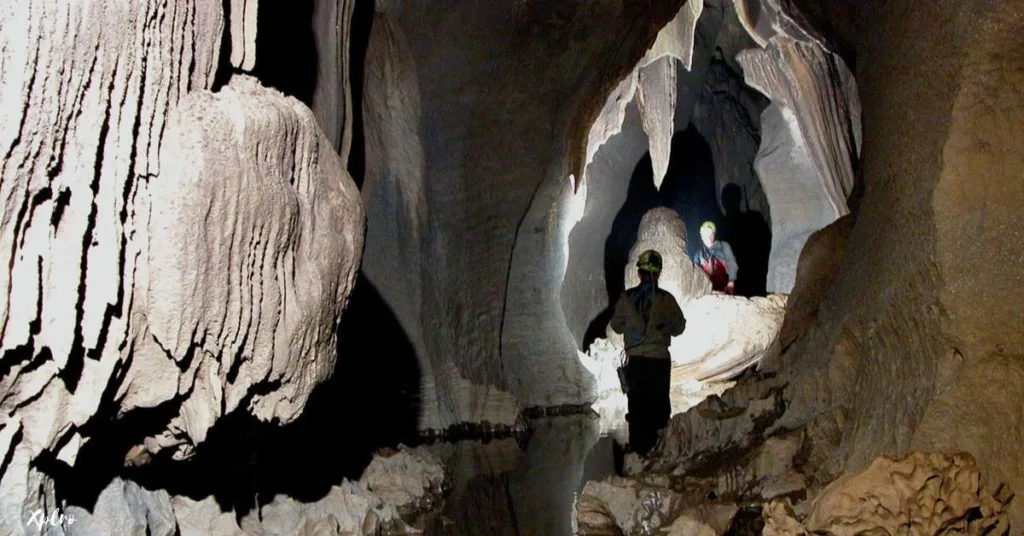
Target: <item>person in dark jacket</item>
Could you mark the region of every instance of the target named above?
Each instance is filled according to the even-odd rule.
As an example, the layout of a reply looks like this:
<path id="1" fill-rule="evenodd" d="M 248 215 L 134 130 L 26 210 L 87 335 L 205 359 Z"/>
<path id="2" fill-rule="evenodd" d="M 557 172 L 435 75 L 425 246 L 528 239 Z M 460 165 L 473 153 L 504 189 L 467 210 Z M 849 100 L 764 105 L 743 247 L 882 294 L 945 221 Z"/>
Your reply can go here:
<path id="1" fill-rule="evenodd" d="M 716 240 L 716 225 L 710 221 L 705 221 L 700 229 L 702 244 L 693 258 L 693 263 L 701 268 L 708 275 L 711 280 L 713 290 L 731 295 L 735 294 L 735 283 L 738 272 L 738 265 L 731 246 L 726 241 Z"/>
<path id="2" fill-rule="evenodd" d="M 625 291 L 616 304 L 610 327 L 616 332 L 624 335 L 625 347 L 628 406 L 629 448 L 644 457 L 657 441 L 659 432 L 665 427 L 671 415 L 670 390 L 671 361 L 668 347 L 672 337 L 683 334 L 686 321 L 678 303 L 671 294 L 657 286 L 662 267 L 662 259 L 659 253 L 649 249 L 640 255 L 637 266 L 641 284 Z"/>

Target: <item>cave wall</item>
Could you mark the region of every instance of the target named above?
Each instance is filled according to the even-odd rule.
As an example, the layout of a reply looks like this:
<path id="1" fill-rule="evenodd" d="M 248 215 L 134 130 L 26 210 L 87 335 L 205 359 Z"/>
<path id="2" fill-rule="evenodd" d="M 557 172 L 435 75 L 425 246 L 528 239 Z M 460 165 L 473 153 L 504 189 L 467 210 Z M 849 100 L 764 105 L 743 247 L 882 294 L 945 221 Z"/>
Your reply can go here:
<path id="1" fill-rule="evenodd" d="M 313 10 L 311 20 L 315 46 L 316 82 L 311 99 L 310 106 L 321 128 L 344 162 L 348 161 L 352 143 L 354 103 L 352 98 L 350 65 L 351 43 L 351 29 L 356 0 L 313 0 Z"/>
<path id="2" fill-rule="evenodd" d="M 676 63 L 675 105 L 670 144 L 674 153 L 662 185 L 663 202 L 682 211 L 688 236 L 695 237 L 704 216 L 741 231 L 728 238 L 754 257 L 767 257 L 757 250 L 757 240 L 765 241 L 770 214 L 767 198 L 752 165 L 761 143 L 760 116 L 769 99 L 744 84 L 741 65 L 733 58 L 739 51 L 755 45 L 740 22 L 732 3 L 705 2 L 692 35 L 692 45 L 682 57 L 664 56 L 647 66 L 642 64 L 609 96 L 604 110 L 591 129 L 590 151 L 594 154 L 586 169 L 587 203 L 583 217 L 573 229 L 569 239 L 569 265 L 560 289 L 565 317 L 580 349 L 595 336 L 604 336 L 609 294 L 621 289 L 622 281 L 607 281 L 609 268 L 618 274 L 624 259 L 613 258 L 614 242 L 629 238 L 611 234 L 618 218 L 633 217 L 638 223 L 644 212 L 630 216 L 627 200 L 630 177 L 640 172 L 643 155 L 660 142 L 650 137 L 639 122 L 636 86 L 642 86 L 640 72 L 665 61 Z M 710 147 L 717 204 L 697 211 L 685 206 L 688 199 L 679 189 L 692 190 L 694 186 L 680 182 L 691 180 L 695 165 L 682 153 L 689 138 L 682 134 L 689 128 L 694 137 L 703 137 Z M 764 291 L 764 262 L 753 259 L 746 263 L 745 280 L 759 281 L 747 287 L 754 295 Z M 722 191 L 732 184 L 740 191 L 739 210 L 722 214 Z M 626 255 L 630 245 L 626 243 L 619 255 Z M 672 26 L 667 26 L 659 36 L 660 40 Z M 648 168 L 652 167 L 655 155 L 652 151 Z"/>
<path id="3" fill-rule="evenodd" d="M 1019 238 L 1024 191 L 1020 150 L 1024 143 L 1019 106 L 1024 65 L 1012 51 L 1021 48 L 1022 2 L 994 5 L 978 2 L 961 4 L 877 3 L 860 16 L 871 25 L 856 37 L 857 75 L 866 123 L 863 166 L 864 194 L 837 279 L 818 312 L 818 322 L 787 356 L 799 377 L 783 426 L 793 426 L 815 415 L 810 428 L 818 440 L 813 454 L 821 480 L 863 468 L 878 455 L 897 455 L 916 449 L 971 452 L 977 459 L 988 490 L 1005 481 L 1019 494 L 1024 487 L 1021 406 L 1023 302 L 1020 262 L 1024 259 L 1024 243 Z M 1024 503 L 1011 503 L 1011 525 L 1024 524 Z"/>
<path id="4" fill-rule="evenodd" d="M 172 446 L 177 457 L 188 456 L 217 418 L 239 406 L 261 419 L 288 422 L 299 414 L 311 389 L 331 373 L 335 357 L 335 329 L 353 283 L 363 244 L 363 211 L 344 163 L 307 106 L 243 74 L 255 66 L 257 2 L 231 2 L 229 19 L 220 1 L 195 0 L 169 3 L 22 2 L 0 7 L 0 39 L 4 76 L 0 86 L 0 172 L 4 203 L 0 241 L 9 270 L 0 274 L 6 293 L 1 301 L 0 414 L 0 514 L 5 522 L 27 519 L 37 509 L 54 509 L 54 484 L 40 463 L 73 465 L 81 445 L 103 433 L 108 422 L 133 410 L 157 408 L 171 420 L 150 423 L 160 433 L 137 440 L 152 453 Z"/>
<path id="5" fill-rule="evenodd" d="M 787 35 L 779 34 L 771 37 L 763 48 L 746 49 L 738 55 L 747 83 L 771 98 L 772 103 L 762 116 L 762 141 L 755 167 L 773 210 L 772 227 L 772 247 L 769 260 L 767 291 L 787 293 L 792 289 L 799 253 L 810 234 L 849 212 L 847 200 L 854 187 L 854 164 L 857 160 L 861 141 L 860 105 L 853 77 L 842 58 L 818 42 L 797 40 Z"/>

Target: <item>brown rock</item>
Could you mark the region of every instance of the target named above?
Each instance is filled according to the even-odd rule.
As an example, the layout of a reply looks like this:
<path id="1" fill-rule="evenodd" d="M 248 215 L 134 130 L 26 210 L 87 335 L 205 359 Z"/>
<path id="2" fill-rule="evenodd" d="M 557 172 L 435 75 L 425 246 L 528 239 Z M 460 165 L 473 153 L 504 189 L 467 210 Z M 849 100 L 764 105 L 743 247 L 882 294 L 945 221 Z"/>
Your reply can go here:
<path id="1" fill-rule="evenodd" d="M 980 486 L 980 475 L 972 456 L 965 454 L 944 455 L 914 452 L 902 459 L 879 458 L 864 471 L 855 475 L 845 475 L 831 484 L 814 500 L 813 509 L 806 522 L 808 530 L 839 535 L 863 534 L 878 531 L 889 535 L 908 531 L 913 534 L 971 533 L 968 528 L 1000 524 L 1006 528 L 1005 521 L 997 521 L 1003 512 Z M 988 515 L 983 523 L 971 523 L 972 517 L 982 513 Z"/>

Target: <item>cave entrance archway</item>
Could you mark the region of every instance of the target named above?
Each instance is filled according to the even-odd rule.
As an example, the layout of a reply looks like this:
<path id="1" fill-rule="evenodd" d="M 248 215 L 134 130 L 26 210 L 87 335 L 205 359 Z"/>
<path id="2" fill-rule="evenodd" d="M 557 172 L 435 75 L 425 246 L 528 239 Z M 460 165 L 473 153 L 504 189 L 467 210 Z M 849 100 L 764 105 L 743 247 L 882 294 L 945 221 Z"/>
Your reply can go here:
<path id="1" fill-rule="evenodd" d="M 730 242 L 740 266 L 736 294 L 744 296 L 764 296 L 771 237 L 771 232 L 766 217 L 749 205 L 741 185 L 729 183 L 723 187 L 720 196 L 717 191 L 713 150 L 707 141 L 693 125 L 673 135 L 668 169 L 659 189 L 654 186 L 652 160 L 649 152 L 642 157 L 635 167 L 629 182 L 626 199 L 613 220 L 611 232 L 604 245 L 604 276 L 609 306 L 590 322 L 583 341 L 583 348 L 587 348 L 595 339 L 603 337 L 616 300 L 624 289 L 624 275 L 630 251 L 636 241 L 641 220 L 648 211 L 657 207 L 673 208 L 680 216 L 686 226 L 688 255 L 692 257 L 700 246 L 699 229 L 702 223 L 709 220 L 715 222 L 720 239 Z"/>
<path id="2" fill-rule="evenodd" d="M 603 337 L 616 300 L 625 289 L 624 275 L 630 251 L 636 241 L 642 217 L 650 210 L 661 206 L 675 209 L 686 224 L 688 237 L 695 237 L 702 221 L 709 219 L 719 224 L 725 219 L 719 208 L 715 190 L 715 169 L 711 147 L 693 126 L 673 135 L 668 171 L 659 189 L 654 186 L 652 158 L 649 152 L 642 157 L 635 167 L 629 182 L 626 199 L 613 220 L 611 232 L 604 244 L 604 274 L 609 306 L 591 321 L 584 339 L 584 349 L 596 339 Z M 688 244 L 690 256 L 696 251 L 693 244 Z"/>

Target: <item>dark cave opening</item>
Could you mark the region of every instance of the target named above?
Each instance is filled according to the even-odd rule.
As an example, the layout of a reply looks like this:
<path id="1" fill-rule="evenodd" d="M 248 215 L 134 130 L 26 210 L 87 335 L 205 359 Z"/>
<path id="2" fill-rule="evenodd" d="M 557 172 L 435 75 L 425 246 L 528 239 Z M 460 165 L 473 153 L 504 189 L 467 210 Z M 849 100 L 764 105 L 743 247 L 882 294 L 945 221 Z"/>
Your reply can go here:
<path id="1" fill-rule="evenodd" d="M 670 157 L 667 172 L 660 189 L 663 205 L 674 209 L 681 216 L 686 228 L 688 254 L 692 257 L 700 248 L 700 237 L 699 228 L 704 221 L 714 221 L 719 228 L 723 227 L 723 216 L 719 206 L 716 191 L 714 162 L 710 145 L 692 125 L 685 130 L 678 132 L 672 138 Z"/>
<path id="2" fill-rule="evenodd" d="M 352 141 L 347 166 L 349 172 L 358 188 L 362 190 L 366 166 L 365 133 L 362 104 L 364 91 L 366 54 L 368 49 L 373 25 L 374 13 L 374 4 L 369 2 L 356 2 L 353 11 L 350 32 L 350 51 L 348 59 L 350 63 L 349 72 L 352 103 Z"/>
<path id="3" fill-rule="evenodd" d="M 743 206 L 743 193 L 738 185 L 730 183 L 722 188 L 721 199 L 725 214 L 720 233 L 721 238 L 731 245 L 740 267 L 736 283 L 736 294 L 742 296 L 765 296 L 769 256 L 771 248 L 771 230 L 764 216 L 758 211 Z"/>
<path id="4" fill-rule="evenodd" d="M 175 462 L 168 451 L 156 454 L 147 465 L 123 467 L 126 452 L 145 437 L 160 432 L 152 423 L 166 423 L 177 413 L 177 400 L 154 409 L 131 412 L 121 419 L 114 419 L 114 406 L 99 414 L 90 435 L 95 437 L 83 446 L 73 467 L 51 458 L 40 461 L 39 468 L 54 478 L 58 500 L 92 510 L 101 491 L 117 476 L 131 480 L 150 490 L 162 489 L 198 500 L 213 495 L 224 510 L 234 510 L 240 519 L 258 503 L 262 506 L 281 493 L 302 502 L 314 502 L 345 478 L 357 480 L 378 449 L 416 443 L 421 373 L 414 352 L 395 317 L 372 284 L 360 273 L 338 330 L 338 360 L 331 378 L 314 388 L 301 415 L 290 424 L 264 423 L 240 409 L 219 419 L 190 459 Z"/>
<path id="5" fill-rule="evenodd" d="M 257 14 L 256 62 L 251 73 L 265 85 L 277 89 L 286 95 L 293 96 L 307 105 L 311 105 L 318 78 L 318 68 L 319 58 L 312 24 L 315 4 L 315 0 L 303 0 L 288 2 L 272 2 L 260 4 Z"/>

